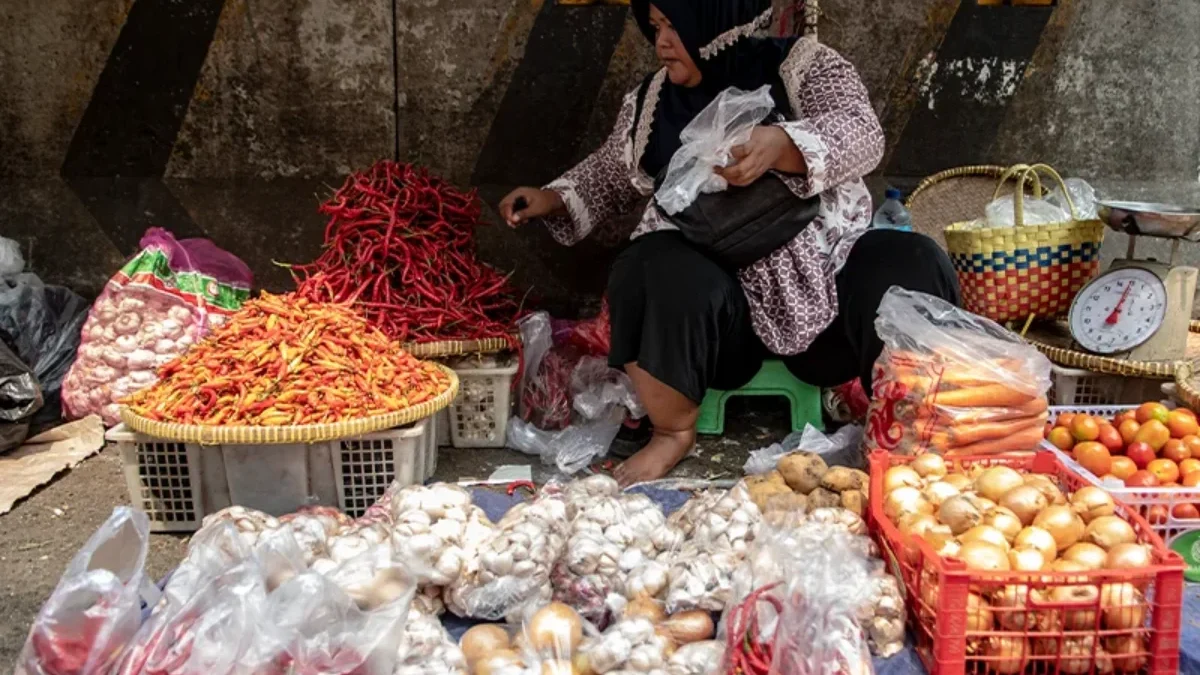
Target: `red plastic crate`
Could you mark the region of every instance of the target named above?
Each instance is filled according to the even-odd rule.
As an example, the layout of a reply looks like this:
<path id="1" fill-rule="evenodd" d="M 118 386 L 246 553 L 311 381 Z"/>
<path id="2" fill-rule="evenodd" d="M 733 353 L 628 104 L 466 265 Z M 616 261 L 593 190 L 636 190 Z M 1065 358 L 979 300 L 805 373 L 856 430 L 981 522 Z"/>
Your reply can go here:
<path id="1" fill-rule="evenodd" d="M 877 451 L 870 455 L 870 509 L 867 523 L 906 589 L 910 623 L 919 655 L 932 675 L 955 675 L 968 673 L 1077 674 L 1137 673 L 1147 675 L 1166 675 L 1178 672 L 1184 564 L 1180 556 L 1167 548 L 1145 519 L 1125 504 L 1117 501 L 1117 514 L 1131 523 L 1141 543 L 1151 545 L 1153 564 L 1145 569 L 1077 572 L 982 572 L 968 569 L 960 560 L 940 557 L 924 539 L 904 536 L 883 512 L 883 476 L 889 467 L 910 462 L 916 457 Z M 1042 451 L 1031 454 L 957 458 L 953 461 L 964 467 L 999 465 L 1052 477 L 1067 494 L 1090 483 L 1066 467 L 1053 453 Z M 1117 611 L 1126 616 L 1144 613 L 1140 627 L 1106 629 L 1099 597 L 1100 588 L 1111 583 L 1130 583 L 1143 592 L 1145 601 L 1120 606 Z M 1095 659 L 1098 648 L 1136 636 L 1145 638 L 1138 650 L 1097 669 Z M 1076 587 L 1081 597 L 1058 601 L 1042 595 L 1057 587 Z M 1006 587 L 1017 587 L 1008 606 L 996 603 L 997 594 Z M 975 593 L 986 605 L 968 614 L 968 598 Z M 992 624 L 991 630 L 968 630 L 969 618 Z M 992 656 L 984 649 L 989 645 L 1011 646 L 1002 656 Z"/>

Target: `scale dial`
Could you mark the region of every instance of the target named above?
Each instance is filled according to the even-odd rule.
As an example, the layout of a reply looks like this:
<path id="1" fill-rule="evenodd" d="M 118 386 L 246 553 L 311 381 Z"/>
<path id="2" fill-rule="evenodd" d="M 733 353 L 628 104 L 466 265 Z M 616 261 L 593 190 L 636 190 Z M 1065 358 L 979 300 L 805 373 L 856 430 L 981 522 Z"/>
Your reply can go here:
<path id="1" fill-rule="evenodd" d="M 1101 354 L 1112 354 L 1129 351 L 1150 339 L 1162 325 L 1167 309 L 1167 295 L 1166 288 L 1159 276 L 1148 270 L 1136 267 L 1124 267 L 1109 271 L 1086 285 L 1073 300 L 1069 316 L 1069 327 L 1074 338 L 1084 349 Z"/>

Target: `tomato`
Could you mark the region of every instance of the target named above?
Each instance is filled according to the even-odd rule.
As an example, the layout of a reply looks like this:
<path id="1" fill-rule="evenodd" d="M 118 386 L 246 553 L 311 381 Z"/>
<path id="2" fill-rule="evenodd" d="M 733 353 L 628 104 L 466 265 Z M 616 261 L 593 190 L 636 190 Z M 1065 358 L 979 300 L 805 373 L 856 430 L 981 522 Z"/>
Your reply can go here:
<path id="1" fill-rule="evenodd" d="M 1159 485 L 1159 481 L 1156 475 L 1146 470 L 1140 470 L 1125 480 L 1126 487 L 1155 487 Z"/>
<path id="2" fill-rule="evenodd" d="M 1136 412 L 1133 410 L 1127 410 L 1116 415 L 1113 419 L 1113 426 L 1119 427 L 1125 420 L 1136 421 Z"/>
<path id="3" fill-rule="evenodd" d="M 1113 456 L 1110 472 L 1114 476 L 1123 481 L 1136 472 L 1139 468 L 1134 461 L 1128 457 L 1124 456 Z"/>
<path id="4" fill-rule="evenodd" d="M 1043 433 L 1043 438 L 1048 438 L 1050 433 L 1055 427 L 1051 422 L 1047 421 L 1044 426 Z"/>
<path id="5" fill-rule="evenodd" d="M 1174 518 L 1187 520 L 1196 519 L 1200 519 L 1200 512 L 1194 504 L 1188 503 L 1178 503 L 1171 509 L 1171 514 Z"/>
<path id="6" fill-rule="evenodd" d="M 1190 458 L 1192 454 L 1191 451 L 1180 439 L 1172 438 L 1164 446 L 1159 454 L 1162 457 L 1178 463 Z"/>
<path id="7" fill-rule="evenodd" d="M 1098 423 L 1095 419 L 1090 416 L 1082 414 L 1077 414 L 1071 422 L 1070 429 L 1072 434 L 1077 441 L 1094 441 L 1099 437 L 1100 431 Z"/>
<path id="8" fill-rule="evenodd" d="M 1141 425 L 1153 419 L 1164 423 L 1168 420 L 1169 411 L 1164 404 L 1156 402 L 1146 402 L 1137 408 L 1135 418 Z"/>
<path id="9" fill-rule="evenodd" d="M 1116 454 L 1121 452 L 1124 448 L 1125 444 L 1122 437 L 1116 428 L 1106 422 L 1100 424 L 1100 432 L 1097 441 L 1106 447 L 1111 453 Z"/>
<path id="10" fill-rule="evenodd" d="M 1146 515 L 1146 519 L 1152 524 L 1164 524 L 1169 520 L 1168 512 L 1165 506 L 1160 505 L 1156 505 L 1151 507 L 1149 511 Z"/>
<path id="11" fill-rule="evenodd" d="M 1075 459 L 1086 469 L 1098 477 L 1110 473 L 1112 465 L 1112 458 L 1107 448 L 1098 442 L 1092 441 L 1084 441 L 1075 445 L 1074 449 Z"/>
<path id="12" fill-rule="evenodd" d="M 1194 419 L 1198 419 L 1196 414 L 1193 410 L 1184 407 L 1176 408 L 1176 411 L 1189 415 Z"/>
<path id="13" fill-rule="evenodd" d="M 1189 449 L 1192 457 L 1200 458 L 1200 435 L 1187 435 L 1180 439 Z"/>
<path id="14" fill-rule="evenodd" d="M 1056 419 L 1055 426 L 1069 428 L 1073 420 L 1076 415 L 1073 413 L 1061 413 Z"/>
<path id="15" fill-rule="evenodd" d="M 1059 449 L 1065 451 L 1070 451 L 1075 443 L 1074 439 L 1069 430 L 1063 427 L 1054 427 L 1047 436 L 1047 440 L 1053 445 Z"/>
<path id="16" fill-rule="evenodd" d="M 1181 485 L 1184 487 L 1195 487 L 1200 486 L 1200 471 L 1193 470 L 1183 474 Z"/>
<path id="17" fill-rule="evenodd" d="M 1119 432 L 1123 440 L 1126 445 L 1133 443 L 1136 439 L 1136 435 L 1141 426 L 1136 420 L 1130 419 L 1126 419 L 1121 422 L 1118 427 Z"/>
<path id="18" fill-rule="evenodd" d="M 1144 442 L 1135 442 L 1126 447 L 1126 456 L 1132 460 L 1139 469 L 1145 469 L 1149 463 L 1157 457 L 1153 448 Z"/>
<path id="19" fill-rule="evenodd" d="M 1188 435 L 1194 435 L 1200 432 L 1200 424 L 1194 416 L 1188 412 L 1181 410 L 1174 410 L 1169 413 L 1166 423 L 1171 434 L 1172 438 L 1182 438 Z"/>
<path id="20" fill-rule="evenodd" d="M 1179 479 L 1180 472 L 1177 464 L 1170 459 L 1160 458 L 1152 461 L 1147 465 L 1146 470 L 1155 475 L 1158 479 L 1160 484 L 1167 484 L 1175 482 Z"/>
<path id="21" fill-rule="evenodd" d="M 1135 437 L 1135 441 L 1139 441 L 1147 443 L 1156 451 L 1162 448 L 1171 437 L 1170 432 L 1166 425 L 1156 419 L 1142 423 L 1142 425 Z"/>

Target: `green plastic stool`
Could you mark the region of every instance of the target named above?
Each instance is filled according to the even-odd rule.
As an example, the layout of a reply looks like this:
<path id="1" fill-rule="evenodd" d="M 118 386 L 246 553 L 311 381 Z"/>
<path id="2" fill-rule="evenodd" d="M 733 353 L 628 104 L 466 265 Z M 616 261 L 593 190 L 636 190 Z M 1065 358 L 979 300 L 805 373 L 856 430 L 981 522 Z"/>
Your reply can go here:
<path id="1" fill-rule="evenodd" d="M 801 431 L 807 423 L 823 431 L 821 396 L 821 389 L 797 380 L 780 360 L 766 360 L 760 370 L 748 384 L 737 390 L 725 391 L 712 389 L 708 390 L 701 404 L 697 424 L 697 433 L 707 435 L 721 435 L 724 431 L 726 402 L 733 396 L 782 396 L 788 398 L 791 409 L 792 431 Z"/>

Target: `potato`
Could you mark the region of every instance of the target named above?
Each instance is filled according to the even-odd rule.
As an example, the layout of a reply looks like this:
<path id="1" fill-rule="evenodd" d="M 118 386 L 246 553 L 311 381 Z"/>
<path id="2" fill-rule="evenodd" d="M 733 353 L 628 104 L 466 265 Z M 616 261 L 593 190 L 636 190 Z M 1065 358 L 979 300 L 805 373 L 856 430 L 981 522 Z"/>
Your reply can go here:
<path id="1" fill-rule="evenodd" d="M 781 512 L 798 512 L 802 513 L 807 511 L 808 497 L 802 494 L 793 492 L 789 489 L 787 494 L 779 494 L 770 496 L 766 501 L 765 508 L 759 507 L 764 513 Z"/>
<path id="2" fill-rule="evenodd" d="M 868 498 L 865 492 L 861 490 L 848 490 L 840 493 L 841 507 L 853 512 L 861 517 L 865 515 L 866 509 L 868 502 Z"/>
<path id="3" fill-rule="evenodd" d="M 817 487 L 808 494 L 808 506 L 811 511 L 820 508 L 834 508 L 839 507 L 843 504 L 840 495 L 820 487 Z"/>
<path id="4" fill-rule="evenodd" d="M 785 485 L 765 481 L 761 481 L 754 484 L 748 484 L 748 491 L 752 500 L 758 507 L 760 511 L 764 511 L 770 499 L 780 495 L 789 495 L 793 494 L 792 490 Z"/>
<path id="5" fill-rule="evenodd" d="M 787 485 L 782 474 L 778 470 L 774 470 L 769 473 L 749 476 L 745 476 L 745 481 L 748 488 L 757 484 L 770 483 L 785 486 Z"/>
<path id="6" fill-rule="evenodd" d="M 821 479 L 821 486 L 831 491 L 840 493 L 850 490 L 866 490 L 869 484 L 869 476 L 863 471 L 840 466 L 836 466 L 829 469 Z"/>
<path id="7" fill-rule="evenodd" d="M 822 478 L 828 469 L 827 465 L 820 456 L 810 452 L 802 451 L 783 456 L 778 463 L 778 470 L 784 478 L 787 485 L 797 492 L 807 495 L 820 485 Z"/>

